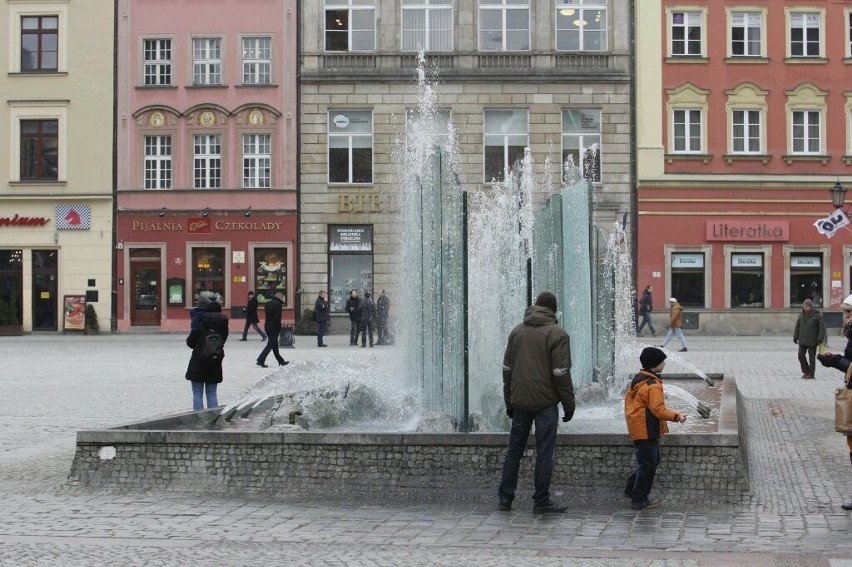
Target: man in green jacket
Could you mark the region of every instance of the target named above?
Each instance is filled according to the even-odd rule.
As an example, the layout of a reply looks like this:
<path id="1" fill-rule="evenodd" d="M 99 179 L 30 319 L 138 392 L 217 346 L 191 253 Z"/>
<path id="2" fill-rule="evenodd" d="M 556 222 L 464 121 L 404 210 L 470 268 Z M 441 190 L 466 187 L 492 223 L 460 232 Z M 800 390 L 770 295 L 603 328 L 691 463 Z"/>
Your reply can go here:
<path id="1" fill-rule="evenodd" d="M 826 327 L 821 313 L 813 307 L 812 299 L 804 299 L 802 306 L 802 311 L 797 320 L 794 331 L 794 343 L 798 344 L 798 358 L 803 373 L 801 379 L 815 379 L 815 361 L 817 346 L 826 341 Z"/>
<path id="2" fill-rule="evenodd" d="M 537 454 L 534 477 L 535 487 L 533 513 L 563 513 L 567 508 L 551 500 L 549 488 L 551 480 L 559 413 L 557 404 L 562 403 L 564 413 L 563 422 L 570 421 L 574 414 L 575 402 L 570 370 L 571 364 L 570 341 L 568 334 L 560 327 L 556 319 L 557 299 L 551 292 L 543 292 L 537 298 L 535 304 L 527 309 L 523 322 L 514 328 L 509 335 L 503 363 L 504 399 L 507 413 L 512 420 L 509 443 L 504 463 L 501 482 L 498 492 L 500 511 L 511 511 L 517 485 L 519 466 L 534 422 Z"/>

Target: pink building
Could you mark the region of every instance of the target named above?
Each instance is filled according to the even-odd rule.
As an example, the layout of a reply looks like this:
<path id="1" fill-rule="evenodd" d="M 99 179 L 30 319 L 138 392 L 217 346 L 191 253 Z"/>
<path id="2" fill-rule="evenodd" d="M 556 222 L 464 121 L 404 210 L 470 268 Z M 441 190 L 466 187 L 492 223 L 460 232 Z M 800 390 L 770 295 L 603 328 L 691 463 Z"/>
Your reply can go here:
<path id="1" fill-rule="evenodd" d="M 297 24 L 295 0 L 230 0 L 214 3 L 204 0 L 118 0 L 117 101 L 117 172 L 116 223 L 118 247 L 116 259 L 118 330 L 142 326 L 187 330 L 189 312 L 200 293 L 221 295 L 225 312 L 239 318 L 249 290 L 256 290 L 262 304 L 276 289 L 285 291 L 285 319 L 294 319 L 297 254 Z"/>

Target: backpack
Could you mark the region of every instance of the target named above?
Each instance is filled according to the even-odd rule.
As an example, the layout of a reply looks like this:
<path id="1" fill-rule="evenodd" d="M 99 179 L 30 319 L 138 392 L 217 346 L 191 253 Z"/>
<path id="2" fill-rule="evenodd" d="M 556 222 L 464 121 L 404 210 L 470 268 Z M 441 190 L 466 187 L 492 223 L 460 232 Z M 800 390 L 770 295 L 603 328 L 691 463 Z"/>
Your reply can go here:
<path id="1" fill-rule="evenodd" d="M 210 331 L 204 336 L 198 344 L 199 348 L 199 353 L 204 360 L 221 360 L 224 356 L 223 341 L 221 335 L 214 331 Z"/>

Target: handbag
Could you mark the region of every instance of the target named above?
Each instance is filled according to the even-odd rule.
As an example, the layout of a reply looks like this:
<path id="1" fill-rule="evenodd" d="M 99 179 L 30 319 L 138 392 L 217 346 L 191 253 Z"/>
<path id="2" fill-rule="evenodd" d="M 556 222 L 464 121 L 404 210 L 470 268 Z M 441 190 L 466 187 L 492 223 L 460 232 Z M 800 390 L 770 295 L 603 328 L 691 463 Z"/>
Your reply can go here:
<path id="1" fill-rule="evenodd" d="M 842 387 L 837 389 L 835 393 L 835 431 L 848 435 L 852 435 L 852 389 L 848 388 L 850 376 L 852 373 L 852 364 L 846 372 L 847 383 Z"/>

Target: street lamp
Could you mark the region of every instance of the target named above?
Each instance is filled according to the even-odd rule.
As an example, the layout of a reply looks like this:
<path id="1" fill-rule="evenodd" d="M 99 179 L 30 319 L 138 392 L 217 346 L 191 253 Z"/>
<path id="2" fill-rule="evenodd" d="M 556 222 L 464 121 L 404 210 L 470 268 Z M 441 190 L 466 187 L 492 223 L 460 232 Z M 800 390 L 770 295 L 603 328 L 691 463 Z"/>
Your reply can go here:
<path id="1" fill-rule="evenodd" d="M 840 209 L 844 206 L 846 190 L 840 182 L 839 179 L 830 190 L 831 199 L 835 209 Z"/>

